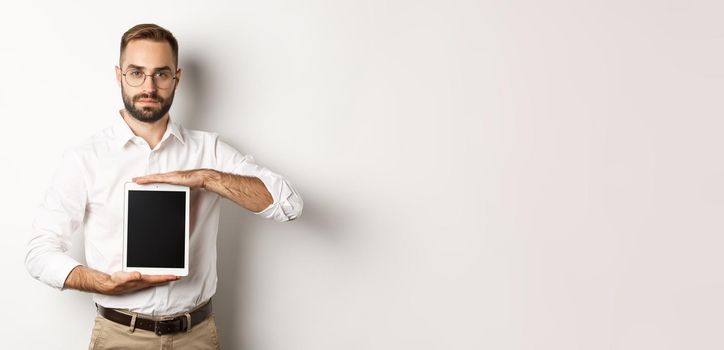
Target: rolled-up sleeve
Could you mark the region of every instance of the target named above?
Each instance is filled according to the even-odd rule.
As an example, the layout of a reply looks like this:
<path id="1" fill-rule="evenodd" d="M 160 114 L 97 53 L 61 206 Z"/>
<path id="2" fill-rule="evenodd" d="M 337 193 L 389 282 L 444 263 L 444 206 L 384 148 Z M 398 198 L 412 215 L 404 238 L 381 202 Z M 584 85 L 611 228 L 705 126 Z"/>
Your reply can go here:
<path id="1" fill-rule="evenodd" d="M 215 147 L 217 164 L 217 170 L 238 175 L 256 177 L 260 179 L 272 196 L 274 202 L 263 210 L 256 214 L 268 219 L 272 219 L 280 222 L 293 220 L 297 218 L 301 215 L 303 207 L 303 202 L 300 195 L 291 184 L 283 177 L 263 167 L 256 164 L 253 157 L 249 155 L 243 155 L 234 148 L 217 138 Z"/>
<path id="2" fill-rule="evenodd" d="M 67 275 L 77 266 L 81 264 L 65 253 L 71 248 L 71 236 L 83 222 L 87 197 L 84 175 L 80 162 L 72 152 L 66 152 L 60 166 L 55 173 L 42 203 L 36 212 L 32 226 L 32 238 L 28 241 L 25 260 L 25 266 L 32 277 L 62 291 Z"/>

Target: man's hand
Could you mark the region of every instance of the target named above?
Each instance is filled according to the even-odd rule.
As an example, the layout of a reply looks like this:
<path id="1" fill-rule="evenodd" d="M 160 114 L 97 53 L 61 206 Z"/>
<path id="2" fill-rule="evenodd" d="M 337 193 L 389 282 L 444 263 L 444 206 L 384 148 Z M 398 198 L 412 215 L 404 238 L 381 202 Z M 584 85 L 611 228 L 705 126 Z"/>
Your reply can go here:
<path id="1" fill-rule="evenodd" d="M 165 183 L 190 187 L 191 188 L 205 188 L 205 184 L 211 175 L 212 170 L 206 169 L 193 169 L 195 170 L 177 171 L 136 177 L 132 179 L 137 184 L 160 183 Z"/>
<path id="2" fill-rule="evenodd" d="M 172 275 L 144 275 L 138 272 L 115 272 L 103 283 L 101 288 L 102 294 L 115 295 L 128 293 L 147 288 L 164 285 L 172 281 L 177 281 L 180 277 Z"/>
<path id="3" fill-rule="evenodd" d="M 264 184 L 259 178 L 250 176 L 244 176 L 220 172 L 212 169 L 195 169 L 193 170 L 179 171 L 135 177 L 133 181 L 138 184 L 159 183 L 165 183 L 186 186 L 193 188 L 201 188 L 218 194 L 253 212 L 258 213 L 273 204 L 273 197 Z"/>
<path id="4" fill-rule="evenodd" d="M 82 266 L 78 266 L 71 271 L 66 279 L 64 287 L 89 292 L 110 295 L 116 295 L 128 293 L 143 289 L 167 284 L 167 283 L 178 280 L 180 277 L 172 275 L 143 275 L 138 272 L 116 272 L 111 275 Z"/>

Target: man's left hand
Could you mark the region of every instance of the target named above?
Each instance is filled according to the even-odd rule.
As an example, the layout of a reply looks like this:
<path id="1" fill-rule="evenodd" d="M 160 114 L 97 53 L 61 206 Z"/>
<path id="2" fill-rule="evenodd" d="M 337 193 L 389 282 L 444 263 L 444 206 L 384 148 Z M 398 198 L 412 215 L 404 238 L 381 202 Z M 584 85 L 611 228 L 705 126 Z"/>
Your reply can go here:
<path id="1" fill-rule="evenodd" d="M 195 170 L 176 171 L 164 173 L 148 175 L 134 178 L 132 180 L 138 184 L 159 183 L 163 183 L 186 186 L 193 188 L 204 188 L 205 180 L 210 176 L 209 172 L 214 171 L 209 169 L 193 169 Z"/>

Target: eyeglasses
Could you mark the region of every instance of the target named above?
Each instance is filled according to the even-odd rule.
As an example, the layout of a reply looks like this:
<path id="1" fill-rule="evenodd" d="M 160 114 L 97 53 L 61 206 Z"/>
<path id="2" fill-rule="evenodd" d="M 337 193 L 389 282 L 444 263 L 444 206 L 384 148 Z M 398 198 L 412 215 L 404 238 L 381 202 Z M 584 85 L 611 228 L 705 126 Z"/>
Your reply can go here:
<path id="1" fill-rule="evenodd" d="M 133 87 L 137 87 L 143 85 L 145 81 L 147 76 L 151 76 L 154 84 L 160 89 L 164 89 L 169 88 L 177 77 L 167 70 L 161 71 L 156 72 L 152 74 L 146 74 L 142 71 L 137 69 L 131 69 L 122 74 L 125 78 L 126 82 Z"/>

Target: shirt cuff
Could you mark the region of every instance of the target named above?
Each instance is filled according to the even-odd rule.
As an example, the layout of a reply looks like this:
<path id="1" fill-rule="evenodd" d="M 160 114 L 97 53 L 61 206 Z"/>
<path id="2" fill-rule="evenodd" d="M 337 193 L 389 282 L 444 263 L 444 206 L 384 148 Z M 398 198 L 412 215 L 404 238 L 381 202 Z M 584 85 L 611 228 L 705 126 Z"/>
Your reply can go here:
<path id="1" fill-rule="evenodd" d="M 301 198 L 294 192 L 289 184 L 281 176 L 268 172 L 257 175 L 264 184 L 266 188 L 272 196 L 274 202 L 260 212 L 254 213 L 268 219 L 272 219 L 276 221 L 282 222 L 296 219 L 301 212 L 302 205 Z"/>
<path id="2" fill-rule="evenodd" d="M 64 285 L 67 278 L 71 271 L 76 267 L 81 265 L 83 265 L 71 257 L 63 253 L 52 253 L 42 257 L 42 263 L 38 261 L 34 265 L 37 270 L 33 272 L 33 267 L 30 267 L 32 276 L 48 285 L 61 291 L 65 290 Z"/>

